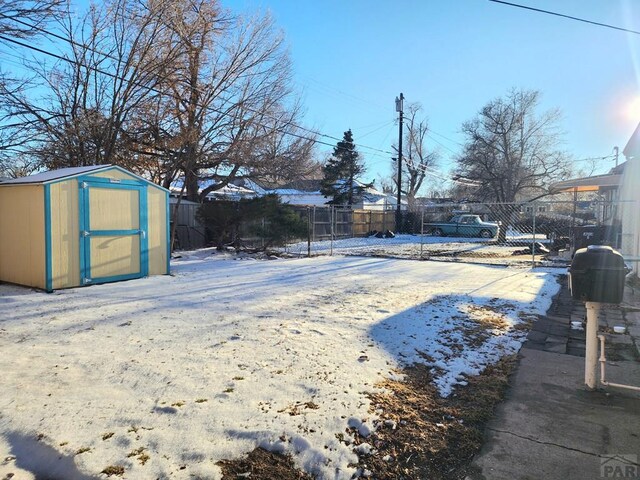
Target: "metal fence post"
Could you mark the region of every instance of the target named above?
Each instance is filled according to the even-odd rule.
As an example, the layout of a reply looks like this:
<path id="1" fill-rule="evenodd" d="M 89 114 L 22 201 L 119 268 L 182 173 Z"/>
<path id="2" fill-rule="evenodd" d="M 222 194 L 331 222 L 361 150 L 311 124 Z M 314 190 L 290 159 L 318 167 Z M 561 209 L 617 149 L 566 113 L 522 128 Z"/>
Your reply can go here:
<path id="1" fill-rule="evenodd" d="M 311 233 L 312 235 L 311 212 L 310 207 L 307 207 L 307 255 L 310 259 L 311 255 Z"/>
<path id="2" fill-rule="evenodd" d="M 536 217 L 537 209 L 536 202 L 534 201 L 532 206 L 533 210 L 533 222 L 532 220 L 533 229 L 532 227 L 533 233 L 533 238 L 531 247 L 532 249 L 532 268 L 536 267 L 535 266 L 535 260 L 536 238 Z"/>
<path id="3" fill-rule="evenodd" d="M 334 206 L 330 206 L 330 256 L 334 255 L 333 254 L 334 229 L 334 218 L 335 214 L 334 210 Z"/>
<path id="4" fill-rule="evenodd" d="M 424 210 L 422 210 L 421 213 L 421 231 L 420 250 L 420 259 L 424 258 L 423 257 L 423 253 L 424 235 Z"/>
<path id="5" fill-rule="evenodd" d="M 316 236 L 315 232 L 316 226 L 316 206 L 313 206 L 312 228 L 312 241 L 315 242 L 316 240 Z"/>

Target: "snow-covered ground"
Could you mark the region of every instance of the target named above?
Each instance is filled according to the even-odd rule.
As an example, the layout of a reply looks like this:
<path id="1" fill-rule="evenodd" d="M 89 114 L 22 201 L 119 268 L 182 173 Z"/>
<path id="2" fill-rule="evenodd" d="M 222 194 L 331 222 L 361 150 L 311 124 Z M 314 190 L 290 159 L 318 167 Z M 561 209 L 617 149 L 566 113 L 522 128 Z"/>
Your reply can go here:
<path id="1" fill-rule="evenodd" d="M 390 238 L 362 237 L 317 241 L 311 243 L 311 255 L 326 255 L 331 254 L 344 255 L 387 256 L 399 258 L 437 258 L 443 260 L 463 260 L 469 262 L 474 262 L 516 265 L 531 265 L 531 255 L 514 254 L 514 252 L 521 252 L 528 242 L 533 242 L 533 236 L 511 231 L 511 235 L 507 236 L 507 243 L 502 245 L 497 244 L 493 239 L 488 240 L 479 238 L 461 237 L 440 237 L 403 234 Z M 299 242 L 287 246 L 284 250 L 295 255 L 306 256 L 309 248 L 307 242 Z M 534 241 L 544 243 L 549 242 L 546 238 L 539 236 Z M 539 255 L 537 261 L 541 260 Z"/>
<path id="2" fill-rule="evenodd" d="M 173 275 L 62 291 L 48 294 L 0 284 L 0 336 L 2 384 L 0 391 L 0 477 L 15 472 L 17 478 L 102 479 L 107 467 L 124 467 L 127 479 L 157 479 L 219 478 L 218 460 L 236 458 L 260 445 L 269 449 L 292 453 L 296 465 L 325 479 L 347 479 L 356 470 L 348 465 L 358 460 L 352 447 L 335 437 L 353 425 L 364 434 L 375 427 L 376 415 L 370 413 L 367 392 L 376 391 L 378 381 L 398 375 L 398 368 L 416 361 L 433 365 L 440 394 L 449 396 L 453 387 L 503 355 L 517 351 L 527 332 L 513 327 L 547 309 L 558 287 L 555 271 L 373 258 L 341 257 L 263 261 L 251 259 L 238 260 L 203 249 L 173 262 Z"/>

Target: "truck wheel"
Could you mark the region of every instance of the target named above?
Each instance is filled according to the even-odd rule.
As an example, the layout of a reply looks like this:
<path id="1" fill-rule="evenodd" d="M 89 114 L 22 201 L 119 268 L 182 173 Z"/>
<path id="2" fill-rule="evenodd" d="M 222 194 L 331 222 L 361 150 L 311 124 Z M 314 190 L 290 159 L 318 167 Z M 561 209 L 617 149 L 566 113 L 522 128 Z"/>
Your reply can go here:
<path id="1" fill-rule="evenodd" d="M 480 237 L 486 239 L 493 238 L 493 235 L 491 231 L 486 229 L 484 229 L 480 231 Z"/>
<path id="2" fill-rule="evenodd" d="M 440 236 L 438 237 L 444 236 L 444 234 L 443 230 L 439 228 L 435 228 L 433 231 L 433 235 L 436 236 Z"/>

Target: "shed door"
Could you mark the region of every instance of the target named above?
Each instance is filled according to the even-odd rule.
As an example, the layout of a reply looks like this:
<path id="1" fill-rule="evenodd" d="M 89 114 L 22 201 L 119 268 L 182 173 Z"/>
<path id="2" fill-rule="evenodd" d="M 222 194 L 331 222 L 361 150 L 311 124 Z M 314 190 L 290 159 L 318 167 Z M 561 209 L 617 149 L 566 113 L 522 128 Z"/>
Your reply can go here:
<path id="1" fill-rule="evenodd" d="M 81 275 L 83 284 L 101 283 L 142 277 L 148 275 L 146 200 L 146 188 L 133 182 L 125 184 L 111 180 L 94 178 L 80 181 L 80 235 Z"/>

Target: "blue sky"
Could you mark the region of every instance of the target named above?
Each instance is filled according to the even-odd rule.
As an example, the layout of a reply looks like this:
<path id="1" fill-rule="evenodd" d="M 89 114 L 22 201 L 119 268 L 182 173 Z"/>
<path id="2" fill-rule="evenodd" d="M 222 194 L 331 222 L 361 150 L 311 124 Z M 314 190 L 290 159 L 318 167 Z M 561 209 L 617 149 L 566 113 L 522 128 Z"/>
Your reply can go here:
<path id="1" fill-rule="evenodd" d="M 563 113 L 564 148 L 577 159 L 610 155 L 616 144 L 622 150 L 640 119 L 640 90 L 637 70 L 640 36 L 481 0 L 350 1 L 228 0 L 222 4 L 236 12 L 269 10 L 284 33 L 292 55 L 295 81 L 307 107 L 306 124 L 332 136 L 341 137 L 344 130 L 351 127 L 356 143 L 388 151 L 398 138 L 394 98 L 403 91 L 407 102 L 421 102 L 433 131 L 427 143 L 442 153 L 442 162 L 436 174 L 446 175 L 463 139 L 459 132 L 462 122 L 472 118 L 485 103 L 514 87 L 541 90 L 543 109 L 558 107 Z M 512 0 L 517 3 L 640 31 L 640 2 L 633 0 Z M 388 156 L 361 148 L 369 170 L 367 176 L 372 179 L 391 171 Z M 613 166 L 613 161 L 600 161 L 598 171 L 605 171 Z M 428 188 L 441 186 L 442 180 L 432 176 Z M 587 167 L 587 162 L 578 162 L 576 167 Z"/>

